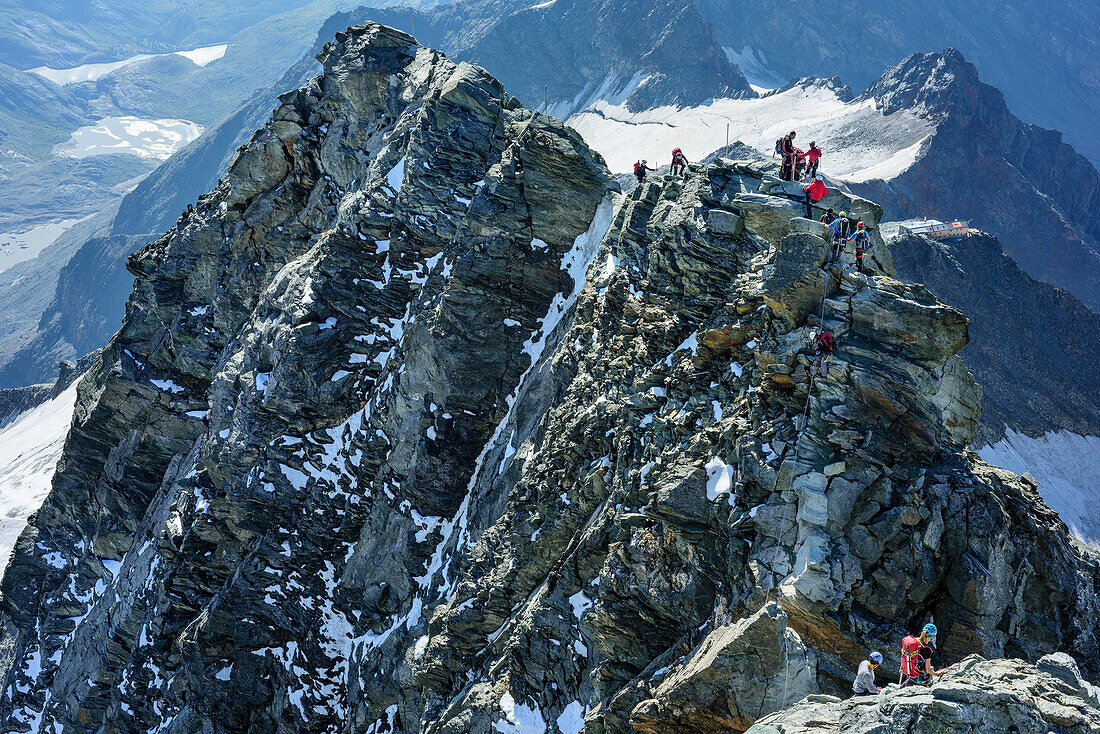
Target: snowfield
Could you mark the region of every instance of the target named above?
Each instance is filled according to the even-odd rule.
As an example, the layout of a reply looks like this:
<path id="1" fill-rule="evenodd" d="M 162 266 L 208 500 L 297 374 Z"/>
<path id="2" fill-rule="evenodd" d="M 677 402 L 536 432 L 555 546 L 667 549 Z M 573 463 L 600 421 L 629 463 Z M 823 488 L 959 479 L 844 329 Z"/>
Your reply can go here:
<path id="1" fill-rule="evenodd" d="M 35 258 L 43 250 L 74 225 L 83 221 L 93 215 L 80 219 L 67 219 L 42 225 L 23 232 L 0 234 L 0 274 L 17 263 Z"/>
<path id="2" fill-rule="evenodd" d="M 1075 535 L 1083 541 L 1100 548 L 1100 437 L 1079 435 L 1067 432 L 1050 433 L 1038 438 L 1032 438 L 1009 429 L 1005 438 L 995 444 L 978 449 L 978 454 L 987 462 L 1018 474 L 1029 473 L 1038 483 L 1038 491 L 1048 506 L 1055 510 Z"/>
<path id="3" fill-rule="evenodd" d="M 643 158 L 658 166 L 668 163 L 673 148 L 681 147 L 690 161 L 697 161 L 726 144 L 728 135 L 729 142 L 741 141 L 771 156 L 776 140 L 791 130 L 797 131 L 796 146 L 807 150 L 812 139 L 824 150 L 820 171 L 828 176 L 854 182 L 897 177 L 916 161 L 923 143 L 933 131 L 933 123 L 905 110 L 886 116 L 877 110 L 873 100 L 843 102 L 833 90 L 822 86 L 802 86 L 754 99 L 718 99 L 699 106 L 685 108 L 666 106 L 633 114 L 623 106 L 601 101 L 567 120 L 604 158 L 614 173 L 631 173 L 634 161 Z"/>
<path id="4" fill-rule="evenodd" d="M 188 59 L 199 66 L 204 66 L 224 56 L 229 44 L 222 44 L 183 51 L 179 51 L 166 54 L 141 54 L 119 61 L 113 62 L 85 64 L 80 66 L 66 69 L 55 69 L 44 66 L 27 70 L 62 86 L 95 80 L 107 74 L 134 63 L 162 56 L 178 55 Z"/>
<path id="5" fill-rule="evenodd" d="M 202 125 L 185 120 L 167 119 L 150 120 L 129 116 L 103 118 L 92 125 L 80 127 L 73 132 L 69 140 L 55 147 L 55 154 L 75 158 L 118 153 L 130 154 L 143 158 L 165 160 L 202 134 Z"/>
<path id="6" fill-rule="evenodd" d="M 38 509 L 51 487 L 51 481 L 70 426 L 77 392 L 77 381 L 53 400 L 20 415 L 11 423 L 0 430 L 0 560 L 5 566 L 18 537 L 24 528 L 28 517 Z"/>

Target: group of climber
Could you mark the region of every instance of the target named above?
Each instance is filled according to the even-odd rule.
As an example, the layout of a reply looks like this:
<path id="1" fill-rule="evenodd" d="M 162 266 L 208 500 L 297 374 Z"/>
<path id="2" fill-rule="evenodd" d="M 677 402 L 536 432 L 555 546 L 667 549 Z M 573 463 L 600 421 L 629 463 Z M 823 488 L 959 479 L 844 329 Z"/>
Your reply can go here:
<path id="1" fill-rule="evenodd" d="M 822 150 L 816 146 L 816 141 L 811 141 L 809 149 L 804 151 L 794 145 L 795 131 L 792 131 L 776 141 L 775 152 L 781 156 L 782 162 L 780 178 L 787 181 L 801 181 L 807 179 L 816 179 L 820 160 L 822 156 Z"/>
<path id="2" fill-rule="evenodd" d="M 871 244 L 868 231 L 863 221 L 857 221 L 854 227 L 846 211 L 841 211 L 837 216 L 830 207 L 820 218 L 820 222 L 829 228 L 829 238 L 831 242 L 831 246 L 829 263 L 839 263 L 841 255 L 844 251 L 848 241 L 854 244 L 857 269 L 860 273 L 864 272 L 863 267 L 863 259 Z"/>
<path id="3" fill-rule="evenodd" d="M 937 631 L 935 624 L 927 623 L 918 636 L 908 635 L 902 640 L 900 686 L 931 684 L 932 678 L 942 676 L 942 671 L 935 670 L 931 661 L 931 656 L 934 650 Z M 871 652 L 867 660 L 862 661 L 858 667 L 857 674 L 852 684 L 853 696 L 878 694 L 882 689 L 875 682 L 875 669 L 883 664 L 883 656 L 878 651 Z"/>
<path id="4" fill-rule="evenodd" d="M 674 176 L 679 175 L 684 175 L 687 168 L 688 162 L 681 148 L 677 147 L 672 152 L 672 158 L 670 166 L 670 174 Z M 656 168 L 649 167 L 647 161 L 643 159 L 635 162 L 633 168 L 633 172 L 639 184 L 644 182 L 648 172 L 656 171 Z"/>

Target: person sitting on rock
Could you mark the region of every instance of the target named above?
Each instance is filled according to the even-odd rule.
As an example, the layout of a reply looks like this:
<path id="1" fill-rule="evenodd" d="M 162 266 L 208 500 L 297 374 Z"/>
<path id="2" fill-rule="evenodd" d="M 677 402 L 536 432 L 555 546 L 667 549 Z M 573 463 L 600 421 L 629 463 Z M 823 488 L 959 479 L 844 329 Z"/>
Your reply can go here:
<path id="1" fill-rule="evenodd" d="M 852 238 L 855 244 L 855 253 L 858 272 L 863 273 L 863 256 L 870 247 L 869 235 L 864 222 L 859 221 L 856 226 L 856 231 Z"/>
<path id="2" fill-rule="evenodd" d="M 644 182 L 648 171 L 655 171 L 656 169 L 648 166 L 647 161 L 643 159 L 634 164 L 634 174 L 637 179 L 639 184 Z"/>
<path id="3" fill-rule="evenodd" d="M 828 377 L 828 362 L 835 349 L 835 341 L 831 331 L 824 330 L 814 338 L 815 353 L 817 357 L 815 364 L 815 370 L 819 370 L 822 378 Z"/>
<path id="4" fill-rule="evenodd" d="M 831 208 L 827 208 L 826 212 L 821 216 L 820 221 L 823 224 L 827 226 L 831 226 L 836 219 L 836 216 Z"/>
<path id="5" fill-rule="evenodd" d="M 868 695 L 873 695 L 879 693 L 882 689 L 876 685 L 874 670 L 882 664 L 883 658 L 880 652 L 875 651 L 870 654 L 869 659 L 862 661 L 858 668 L 857 674 L 853 682 L 852 687 L 853 696 Z"/>
<path id="6" fill-rule="evenodd" d="M 817 175 L 818 167 L 822 153 L 821 149 L 817 147 L 815 141 L 811 141 L 809 149 L 806 154 L 807 162 L 808 160 L 807 175 L 812 177 Z"/>
<path id="7" fill-rule="evenodd" d="M 681 149 L 678 147 L 672 151 L 671 175 L 684 175 L 688 162 Z"/>
<path id="8" fill-rule="evenodd" d="M 838 217 L 831 226 L 832 242 L 833 243 L 831 256 L 829 262 L 834 262 L 839 263 L 841 254 L 843 252 L 846 242 L 851 238 L 851 223 L 847 216 L 846 211 L 841 211 Z"/>
<path id="9" fill-rule="evenodd" d="M 918 684 L 927 685 L 931 682 L 932 676 L 940 676 L 922 654 L 922 648 L 925 653 L 930 654 L 930 648 L 934 645 L 937 632 L 935 624 L 929 623 L 924 626 L 918 638 L 908 634 L 902 641 L 902 686 Z"/>
<path id="10" fill-rule="evenodd" d="M 806 218 L 813 220 L 813 205 L 819 202 L 828 194 L 828 190 L 824 182 L 823 176 L 818 175 L 812 183 L 802 188 L 806 195 L 805 199 L 806 209 Z"/>

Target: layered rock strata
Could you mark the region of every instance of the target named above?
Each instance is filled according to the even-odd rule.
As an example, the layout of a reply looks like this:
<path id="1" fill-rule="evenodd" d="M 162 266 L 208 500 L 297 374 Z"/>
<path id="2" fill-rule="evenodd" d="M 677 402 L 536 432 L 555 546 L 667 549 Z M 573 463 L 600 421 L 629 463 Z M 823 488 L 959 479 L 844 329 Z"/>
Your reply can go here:
<path id="1" fill-rule="evenodd" d="M 521 107 L 485 71 L 451 62 L 394 30 L 369 24 L 343 33 L 321 54 L 325 75 L 283 97 L 270 122 L 241 150 L 225 179 L 165 236 L 130 258 L 137 280 L 122 329 L 81 384 L 76 419 L 48 500 L 24 533 L 3 582 L 3 610 L 17 637 L 0 711 L 9 730 L 206 732 L 615 732 L 684 729 L 740 731 L 808 694 L 841 692 L 868 647 L 892 651 L 904 630 L 932 618 L 940 625 L 942 655 L 1037 658 L 1067 649 L 1095 676 L 1098 568 L 1026 483 L 963 452 L 978 430 L 979 390 L 955 353 L 968 342 L 966 317 L 921 287 L 894 279 L 875 204 L 839 193 L 828 205 L 858 211 L 874 232 L 868 274 L 854 274 L 851 252 L 829 267 L 821 224 L 800 218 L 774 177 L 756 163 L 720 159 L 681 178 L 655 177 L 614 206 L 614 179 L 574 132 Z M 824 326 L 838 337 L 826 374 L 813 379 L 812 335 Z"/>

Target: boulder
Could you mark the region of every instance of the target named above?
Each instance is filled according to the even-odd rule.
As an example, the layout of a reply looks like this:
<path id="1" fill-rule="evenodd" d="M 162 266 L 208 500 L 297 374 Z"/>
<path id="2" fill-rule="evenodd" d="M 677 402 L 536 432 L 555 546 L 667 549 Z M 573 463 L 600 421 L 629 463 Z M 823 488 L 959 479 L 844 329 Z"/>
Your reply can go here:
<path id="1" fill-rule="evenodd" d="M 745 222 L 743 217 L 735 213 L 720 209 L 712 209 L 707 214 L 707 222 L 710 230 L 717 234 L 731 236 L 739 236 L 744 229 Z"/>
<path id="2" fill-rule="evenodd" d="M 816 682 L 816 658 L 786 624 L 786 615 L 773 601 L 749 617 L 731 625 L 722 626 L 711 632 L 678 669 L 670 673 L 649 698 L 635 705 L 629 722 L 635 731 L 657 734 L 670 731 L 705 732 L 744 731 L 759 717 L 821 691 Z"/>
<path id="3" fill-rule="evenodd" d="M 763 299 L 774 312 L 781 317 L 792 327 L 803 323 L 808 316 L 819 311 L 825 294 L 826 274 L 821 269 L 827 256 L 826 242 L 822 239 L 808 234 L 792 234 L 784 237 L 778 245 L 772 271 L 764 281 L 762 288 Z"/>

